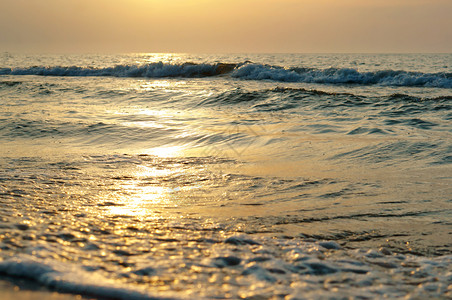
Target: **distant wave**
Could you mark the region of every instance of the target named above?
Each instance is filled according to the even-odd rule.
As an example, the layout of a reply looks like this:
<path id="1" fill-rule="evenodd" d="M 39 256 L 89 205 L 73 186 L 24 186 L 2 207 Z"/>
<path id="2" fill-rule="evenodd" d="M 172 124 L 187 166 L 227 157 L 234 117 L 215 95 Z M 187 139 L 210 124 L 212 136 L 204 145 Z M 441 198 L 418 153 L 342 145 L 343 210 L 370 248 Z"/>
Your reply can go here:
<path id="1" fill-rule="evenodd" d="M 304 68 L 288 68 L 247 62 L 236 64 L 225 63 L 207 64 L 184 63 L 180 64 L 167 64 L 160 62 L 140 66 L 132 65 L 118 65 L 114 67 L 97 68 L 73 66 L 69 67 L 48 67 L 38 66 L 26 68 L 0 68 L 0 75 L 27 75 L 50 76 L 89 76 L 122 77 L 162 78 L 169 77 L 198 78 L 225 75 L 244 80 L 268 80 L 282 82 L 294 82 L 328 84 L 382 85 L 387 86 L 412 86 L 425 87 L 452 88 L 452 73 L 441 72 L 437 73 L 410 72 L 402 70 L 385 70 L 370 72 L 362 72 L 352 68 L 330 68 L 326 69 Z"/>
<path id="2" fill-rule="evenodd" d="M 374 85 L 376 84 L 390 86 L 418 86 L 448 88 L 452 88 L 452 73 L 426 73 L 388 70 L 371 72 L 359 72 L 358 70 L 350 68 L 334 68 L 324 69 L 302 68 L 293 68 L 289 69 L 272 66 L 256 64 L 247 64 L 237 68 L 233 71 L 232 76 L 239 78 L 253 80 L 270 80 L 288 82 L 320 83 L 327 84 L 347 84 Z"/>
<path id="3" fill-rule="evenodd" d="M 238 65 L 234 64 L 196 64 L 192 63 L 176 64 L 165 64 L 161 63 L 154 63 L 141 66 L 129 65 L 118 65 L 114 67 L 102 68 L 81 67 L 77 66 L 65 67 L 46 67 L 36 66 L 28 68 L 0 68 L 0 75 L 28 75 L 51 76 L 92 76 L 115 77 L 147 77 L 151 78 L 170 77 L 186 77 L 190 78 L 215 76 L 230 72 Z"/>

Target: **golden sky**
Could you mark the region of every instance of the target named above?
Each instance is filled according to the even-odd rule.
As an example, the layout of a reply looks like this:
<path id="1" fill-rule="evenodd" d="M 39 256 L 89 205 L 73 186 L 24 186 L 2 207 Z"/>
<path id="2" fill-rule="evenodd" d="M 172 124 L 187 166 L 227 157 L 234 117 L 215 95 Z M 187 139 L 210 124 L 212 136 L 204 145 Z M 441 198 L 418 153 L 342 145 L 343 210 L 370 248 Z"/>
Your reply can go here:
<path id="1" fill-rule="evenodd" d="M 230 52 L 382 52 L 452 52 L 452 0 L 216 0 L 0 0 L 0 51 L 41 52 L 213 52 L 223 53 Z"/>

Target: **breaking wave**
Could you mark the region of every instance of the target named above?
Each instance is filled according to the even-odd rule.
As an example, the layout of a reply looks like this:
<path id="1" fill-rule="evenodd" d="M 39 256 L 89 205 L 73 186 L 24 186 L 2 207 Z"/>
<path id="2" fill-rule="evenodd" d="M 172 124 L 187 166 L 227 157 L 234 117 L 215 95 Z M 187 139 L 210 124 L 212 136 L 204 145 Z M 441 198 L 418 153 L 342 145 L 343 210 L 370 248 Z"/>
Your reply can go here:
<path id="1" fill-rule="evenodd" d="M 48 259 L 42 260 L 29 256 L 22 256 L 0 262 L 0 273 L 9 275 L 18 278 L 24 278 L 38 283 L 45 287 L 65 293 L 74 294 L 80 294 L 86 296 L 102 298 L 147 300 L 152 299 L 175 299 L 162 296 L 158 297 L 150 294 L 144 290 L 136 289 L 106 278 L 101 275 L 86 271 L 82 268 L 73 265 L 60 263 Z"/>
<path id="2" fill-rule="evenodd" d="M 447 88 L 452 88 L 452 73 L 428 73 L 386 70 L 371 72 L 360 72 L 356 69 L 350 68 L 332 68 L 324 69 L 302 68 L 295 68 L 287 69 L 279 67 L 255 64 L 247 64 L 234 70 L 232 76 L 243 79 L 254 80 L 270 80 L 286 82 L 294 82 L 332 84 L 382 85 L 389 86 L 417 86 Z"/>
<path id="3" fill-rule="evenodd" d="M 119 65 L 112 67 L 98 68 L 74 66 L 66 67 L 61 66 L 51 67 L 37 66 L 26 68 L 0 68 L 0 75 L 27 75 L 50 76 L 91 76 L 114 77 L 160 78 L 171 77 L 194 78 L 211 77 L 223 75 L 245 80 L 266 80 L 282 82 L 294 82 L 328 84 L 380 85 L 387 86 L 412 86 L 423 87 L 452 88 L 452 73 L 443 72 L 435 73 L 410 72 L 402 70 L 384 70 L 369 72 L 364 72 L 351 68 L 329 68 L 325 69 L 305 68 L 289 68 L 253 63 L 247 62 L 235 64 L 231 63 L 202 64 L 188 63 L 175 64 L 153 63 L 139 66 L 135 65 Z"/>

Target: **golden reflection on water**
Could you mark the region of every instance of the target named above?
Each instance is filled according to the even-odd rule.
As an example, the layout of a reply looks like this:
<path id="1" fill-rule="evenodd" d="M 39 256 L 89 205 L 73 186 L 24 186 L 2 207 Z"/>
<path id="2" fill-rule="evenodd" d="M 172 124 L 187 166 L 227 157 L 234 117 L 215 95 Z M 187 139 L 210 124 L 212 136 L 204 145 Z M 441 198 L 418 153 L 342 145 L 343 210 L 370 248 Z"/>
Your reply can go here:
<path id="1" fill-rule="evenodd" d="M 156 156 L 160 158 L 168 158 L 180 156 L 183 156 L 185 148 L 184 146 L 168 146 L 164 147 L 158 147 L 149 149 L 147 152 L 150 155 Z"/>
<path id="2" fill-rule="evenodd" d="M 134 84 L 130 87 L 129 88 L 142 90 L 143 91 L 152 91 L 152 90 L 165 88 L 168 92 L 171 88 L 173 88 L 179 87 L 186 84 L 186 82 L 181 80 L 180 81 L 160 80 L 154 80 L 150 81 L 146 80 L 147 81 L 143 80 Z"/>
<path id="3" fill-rule="evenodd" d="M 117 206 L 110 206 L 108 209 L 108 213 L 112 215 L 119 215 L 143 217 L 151 217 L 156 214 L 154 207 L 163 205 L 167 203 L 169 206 L 169 198 L 168 188 L 157 186 L 153 186 L 141 188 L 137 187 L 134 183 L 129 185 L 123 185 L 122 187 L 125 191 L 126 194 L 132 194 L 124 197 L 124 199 L 118 199 L 116 200 L 122 204 Z"/>
<path id="4" fill-rule="evenodd" d="M 140 53 L 142 54 L 138 54 L 138 56 L 140 60 L 136 60 L 138 64 L 142 59 L 144 57 L 146 62 L 149 63 L 156 63 L 160 62 L 165 63 L 175 63 L 182 60 L 181 54 L 171 53 Z"/>
<path id="5" fill-rule="evenodd" d="M 125 180 L 121 180 L 115 188 L 120 192 L 109 196 L 115 198 L 103 199 L 103 201 L 112 202 L 116 205 L 107 206 L 107 214 L 151 218 L 160 218 L 161 209 L 178 207 L 178 193 L 189 191 L 192 187 L 173 182 L 171 178 L 176 177 L 180 174 L 186 173 L 187 169 L 178 164 L 173 164 L 166 165 L 152 162 L 153 158 L 159 161 L 162 159 L 183 156 L 184 151 L 184 146 L 168 146 L 148 149 L 145 157 L 150 157 L 149 165 L 141 165 L 135 166 L 133 171 L 124 176 Z"/>

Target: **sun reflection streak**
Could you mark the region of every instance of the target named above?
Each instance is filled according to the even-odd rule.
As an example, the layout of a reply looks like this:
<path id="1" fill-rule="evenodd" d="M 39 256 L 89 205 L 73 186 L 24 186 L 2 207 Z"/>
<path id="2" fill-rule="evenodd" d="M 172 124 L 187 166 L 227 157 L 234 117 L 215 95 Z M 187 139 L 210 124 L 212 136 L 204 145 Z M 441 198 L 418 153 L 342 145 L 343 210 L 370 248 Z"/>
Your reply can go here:
<path id="1" fill-rule="evenodd" d="M 122 186 L 130 195 L 121 200 L 121 205 L 108 207 L 108 213 L 112 215 L 121 215 L 141 217 L 153 217 L 157 218 L 156 211 L 157 208 L 163 206 L 174 206 L 174 204 L 169 201 L 170 199 L 167 188 L 159 186 L 142 187 L 132 184 Z"/>
<path id="2" fill-rule="evenodd" d="M 107 204 L 111 203 L 111 205 L 105 205 L 107 214 L 116 216 L 120 215 L 125 216 L 142 217 L 160 219 L 162 209 L 178 207 L 179 193 L 190 190 L 190 187 L 184 186 L 177 182 L 178 175 L 185 174 L 187 170 L 182 164 L 172 163 L 167 165 L 161 163 L 161 159 L 179 156 L 183 153 L 184 147 L 180 146 L 150 148 L 147 154 L 142 155 L 149 161 L 149 165 L 141 165 L 135 166 L 134 170 L 125 176 L 115 188 L 119 193 L 111 194 L 104 198 Z M 159 163 L 154 162 L 156 159 Z"/>
<path id="3" fill-rule="evenodd" d="M 140 85 L 135 86 L 135 89 L 137 89 L 148 92 L 157 89 L 165 88 L 168 89 L 178 87 L 182 85 L 186 84 L 186 82 L 181 80 L 180 81 L 160 80 L 154 80 L 150 81 L 142 81 L 138 83 Z"/>
<path id="4" fill-rule="evenodd" d="M 164 147 L 158 147 L 147 150 L 149 154 L 152 155 L 162 158 L 169 157 L 173 157 L 180 156 L 184 151 L 183 152 L 184 148 L 183 146 L 168 146 Z"/>

